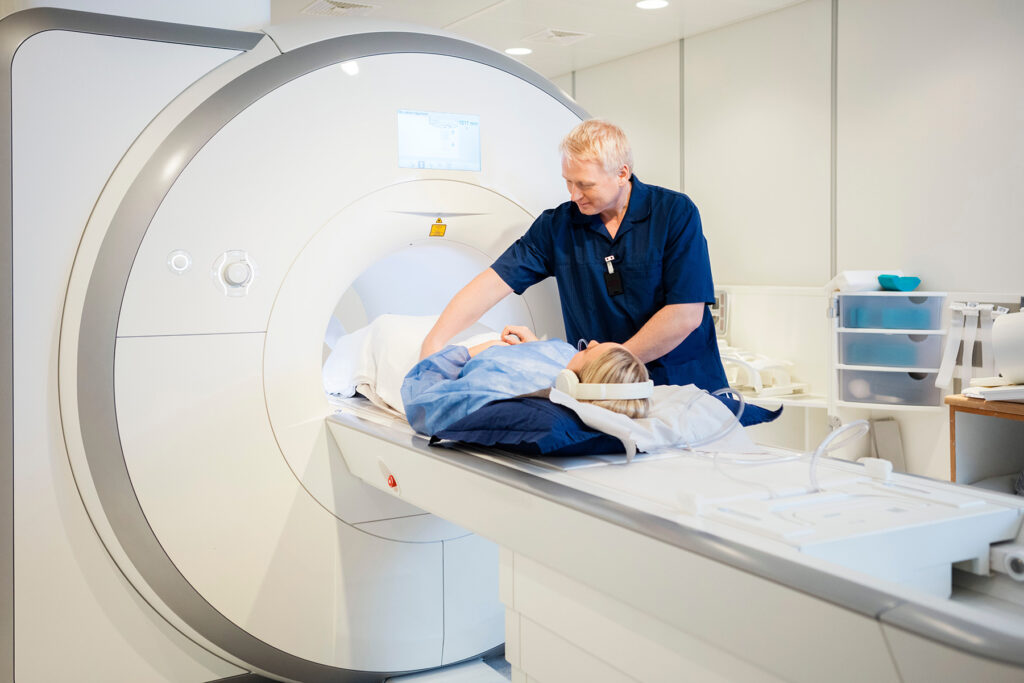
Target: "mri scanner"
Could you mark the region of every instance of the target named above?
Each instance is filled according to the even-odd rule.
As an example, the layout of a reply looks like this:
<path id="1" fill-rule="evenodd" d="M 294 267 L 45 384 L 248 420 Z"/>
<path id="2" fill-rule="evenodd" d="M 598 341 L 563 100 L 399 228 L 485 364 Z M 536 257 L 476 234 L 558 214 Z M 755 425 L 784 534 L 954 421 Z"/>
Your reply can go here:
<path id="1" fill-rule="evenodd" d="M 383 313 L 431 314 L 523 232 L 539 212 L 564 200 L 556 144 L 585 113 L 559 90 L 515 61 L 471 43 L 415 27 L 316 20 L 245 33 L 56 10 L 28 10 L 0 22 L 7 64 L 3 271 L 11 293 L 3 298 L 3 487 L 11 502 L 3 511 L 4 673 L 22 682 L 78 679 L 206 681 L 252 673 L 292 681 L 373 681 L 505 652 L 516 680 L 928 681 L 958 675 L 995 680 L 1024 679 L 1024 552 L 1019 539 L 1022 507 L 1011 498 L 834 461 L 820 465 L 821 490 L 803 490 L 806 466 L 792 461 L 761 466 L 756 481 L 713 460 L 685 457 L 620 466 L 595 459 L 556 464 L 461 448 L 438 448 L 360 400 L 331 403 L 322 388 L 324 341 L 332 317 L 349 331 Z M 527 323 L 540 332 L 562 337 L 555 287 L 550 282 L 503 303 L 484 323 Z"/>

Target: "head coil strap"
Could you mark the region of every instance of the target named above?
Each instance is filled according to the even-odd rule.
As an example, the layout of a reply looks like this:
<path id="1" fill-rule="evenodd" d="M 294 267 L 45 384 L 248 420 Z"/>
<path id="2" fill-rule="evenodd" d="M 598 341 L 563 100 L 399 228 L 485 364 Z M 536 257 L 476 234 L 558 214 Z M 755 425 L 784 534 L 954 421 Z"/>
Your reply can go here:
<path id="1" fill-rule="evenodd" d="M 566 368 L 561 371 L 556 379 L 555 388 L 579 400 L 619 400 L 642 399 L 650 398 L 653 393 L 654 382 L 650 380 L 638 383 L 612 383 L 608 384 L 586 383 L 581 383 L 575 372 Z"/>

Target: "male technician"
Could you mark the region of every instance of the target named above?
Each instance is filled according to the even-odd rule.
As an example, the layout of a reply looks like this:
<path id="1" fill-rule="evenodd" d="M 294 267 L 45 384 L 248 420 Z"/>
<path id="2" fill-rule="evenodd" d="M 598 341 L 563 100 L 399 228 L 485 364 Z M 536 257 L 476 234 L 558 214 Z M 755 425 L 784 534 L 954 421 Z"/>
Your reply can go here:
<path id="1" fill-rule="evenodd" d="M 542 213 L 529 230 L 493 263 L 454 296 L 421 346 L 421 358 L 438 351 L 456 334 L 469 326 L 511 291 L 520 294 L 530 286 L 550 276 L 556 277 L 568 341 L 597 339 L 622 343 L 645 363 L 655 384 L 693 384 L 710 391 L 727 386 L 708 304 L 714 300 L 710 262 L 698 210 L 686 195 L 659 187 L 644 185 L 632 173 L 632 151 L 622 130 L 606 121 L 590 120 L 577 125 L 561 143 L 562 173 L 572 200 Z M 507 327 L 503 332 L 509 342 L 517 342 Z"/>

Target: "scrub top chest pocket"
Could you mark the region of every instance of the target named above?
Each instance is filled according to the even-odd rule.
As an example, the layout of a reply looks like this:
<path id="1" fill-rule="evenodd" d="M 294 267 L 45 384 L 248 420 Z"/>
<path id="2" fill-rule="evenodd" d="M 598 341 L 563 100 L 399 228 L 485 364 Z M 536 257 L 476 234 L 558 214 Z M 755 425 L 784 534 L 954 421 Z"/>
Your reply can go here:
<path id="1" fill-rule="evenodd" d="M 604 260 L 607 271 L 604 275 L 605 284 L 607 292 L 610 297 L 621 295 L 624 292 L 623 287 L 621 271 L 615 270 L 615 255 L 608 255 Z"/>
<path id="2" fill-rule="evenodd" d="M 635 262 L 623 253 L 610 254 L 604 250 L 598 255 L 590 254 L 581 259 L 555 264 L 555 275 L 563 302 L 563 312 L 567 325 L 567 335 L 622 342 L 629 338 L 664 304 L 665 290 L 662 281 L 662 265 L 660 260 Z M 613 261 L 605 261 L 606 256 L 614 256 Z"/>
<path id="3" fill-rule="evenodd" d="M 625 307 L 636 316 L 644 321 L 665 304 L 665 293 L 661 260 L 636 262 L 622 258 L 616 258 L 616 272 L 620 274 L 624 295 L 621 300 Z"/>

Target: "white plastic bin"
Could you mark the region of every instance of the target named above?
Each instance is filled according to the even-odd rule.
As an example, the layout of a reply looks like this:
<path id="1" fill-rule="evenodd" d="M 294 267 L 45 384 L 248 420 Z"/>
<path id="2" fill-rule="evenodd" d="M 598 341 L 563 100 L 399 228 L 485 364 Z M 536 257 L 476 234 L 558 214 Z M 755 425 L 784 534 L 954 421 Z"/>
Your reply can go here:
<path id="1" fill-rule="evenodd" d="M 941 334 L 897 334 L 861 331 L 839 330 L 839 363 L 845 365 L 862 365 L 915 368 L 938 368 L 941 360 L 943 338 Z"/>
<path id="2" fill-rule="evenodd" d="M 941 295 L 901 294 L 847 295 L 839 294 L 841 328 L 849 328 L 936 330 L 940 328 L 942 308 L 945 296 Z"/>
<path id="3" fill-rule="evenodd" d="M 895 405 L 911 405 L 926 406 L 939 405 L 941 398 L 941 390 L 935 386 L 937 372 L 923 373 L 912 373 L 898 370 L 890 371 L 839 369 L 840 389 L 843 401 Z"/>

